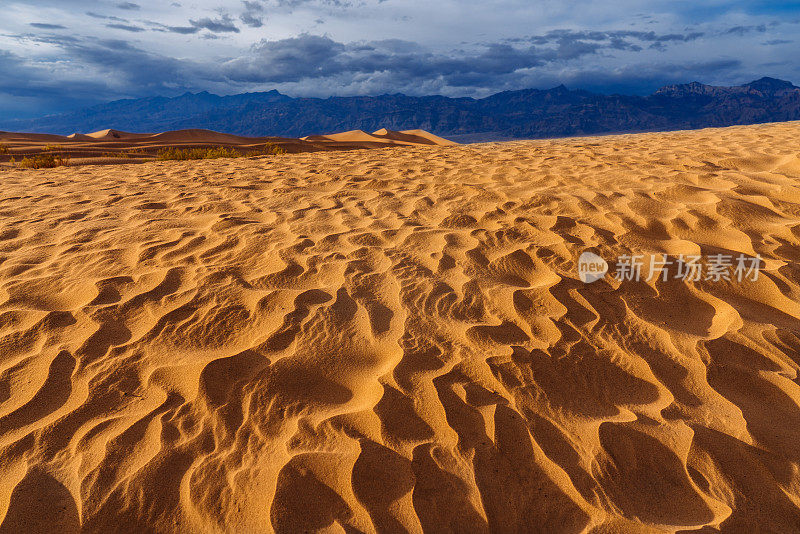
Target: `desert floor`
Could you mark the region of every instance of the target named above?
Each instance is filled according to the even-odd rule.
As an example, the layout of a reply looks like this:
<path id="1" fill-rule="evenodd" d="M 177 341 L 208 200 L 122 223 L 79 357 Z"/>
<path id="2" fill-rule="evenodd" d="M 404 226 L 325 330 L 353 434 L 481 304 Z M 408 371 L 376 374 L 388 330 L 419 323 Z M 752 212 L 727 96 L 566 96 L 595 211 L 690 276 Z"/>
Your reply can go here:
<path id="1" fill-rule="evenodd" d="M 549 532 L 661 532 L 717 527 L 726 532 L 798 532 L 800 523 L 800 122 L 684 132 L 440 147 L 415 146 L 244 159 L 0 171 L 0 514 L 3 532 Z M 763 265 L 757 280 L 617 280 L 612 274 L 586 285 L 578 277 L 577 257 L 588 248 L 613 263 L 621 254 L 760 255 Z"/>

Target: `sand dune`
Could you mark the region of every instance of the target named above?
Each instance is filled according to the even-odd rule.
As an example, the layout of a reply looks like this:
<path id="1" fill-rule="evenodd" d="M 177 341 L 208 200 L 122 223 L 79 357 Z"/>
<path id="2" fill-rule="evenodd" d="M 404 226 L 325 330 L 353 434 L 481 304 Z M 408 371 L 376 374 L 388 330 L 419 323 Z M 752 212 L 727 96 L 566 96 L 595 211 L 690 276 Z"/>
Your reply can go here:
<path id="1" fill-rule="evenodd" d="M 129 141 L 141 139 L 145 139 L 158 134 L 140 133 L 124 132 L 121 130 L 115 130 L 111 128 L 90 133 L 85 136 L 94 139 L 99 139 L 107 141 Z M 201 130 L 210 133 L 216 133 L 209 130 Z"/>
<path id="2" fill-rule="evenodd" d="M 24 143 L 31 143 L 54 142 L 63 141 L 69 139 L 68 137 L 50 134 L 30 133 L 26 133 L 4 132 L 0 131 L 0 141 L 7 143 L 13 143 L 17 142 Z"/>
<path id="3" fill-rule="evenodd" d="M 307 136 L 301 139 L 315 141 L 332 141 L 355 142 L 373 142 L 380 141 L 368 133 L 361 130 L 353 130 L 332 134 Z"/>
<path id="4" fill-rule="evenodd" d="M 800 521 L 800 183 L 799 122 L 687 132 L 457 146 L 405 146 L 376 151 L 320 152 L 265 158 L 1 172 L 0 209 L 0 532 L 679 532 L 797 532 Z M 610 275 L 590 285 L 580 282 L 576 260 L 586 249 L 610 260 L 624 254 L 759 254 L 764 266 L 757 281 L 617 280 Z"/>
<path id="5" fill-rule="evenodd" d="M 229 144 L 231 145 L 252 143 L 256 143 L 261 139 L 240 136 L 216 132 L 210 130 L 196 129 L 190 129 L 163 133 L 151 135 L 147 140 L 171 143 L 190 143 L 194 142 L 207 143 Z"/>
<path id="6" fill-rule="evenodd" d="M 383 145 L 431 145 L 448 146 L 458 144 L 422 130 L 394 131 L 383 128 L 371 134 L 361 130 L 355 130 L 333 134 L 321 135 L 312 135 L 301 139 L 311 141 L 357 143 Z"/>
<path id="7" fill-rule="evenodd" d="M 383 148 L 399 145 L 407 146 L 424 145 L 454 145 L 455 143 L 421 130 L 405 132 L 393 132 L 384 129 L 374 134 L 358 131 L 326 135 L 307 136 L 301 139 L 274 137 L 246 137 L 200 129 L 191 129 L 157 133 L 133 133 L 108 129 L 86 134 L 75 133 L 68 136 L 0 132 L 0 142 L 4 149 L 0 153 L 0 167 L 9 167 L 12 159 L 16 161 L 48 152 L 70 157 L 70 165 L 142 163 L 155 160 L 159 152 L 167 148 L 226 147 L 236 149 L 246 154 L 256 154 L 267 143 L 278 146 L 287 153 Z"/>
<path id="8" fill-rule="evenodd" d="M 95 140 L 95 138 L 89 135 L 77 133 L 69 134 L 66 138 L 75 141 L 90 142 Z"/>
<path id="9" fill-rule="evenodd" d="M 394 131 L 383 128 L 377 131 L 373 132 L 372 136 L 413 144 L 426 144 L 444 146 L 450 146 L 458 144 L 423 130 L 418 129 L 414 130 Z"/>
<path id="10" fill-rule="evenodd" d="M 86 134 L 87 137 L 95 139 L 127 139 L 139 137 L 149 135 L 147 134 L 135 134 L 112 129 L 106 129 Z"/>

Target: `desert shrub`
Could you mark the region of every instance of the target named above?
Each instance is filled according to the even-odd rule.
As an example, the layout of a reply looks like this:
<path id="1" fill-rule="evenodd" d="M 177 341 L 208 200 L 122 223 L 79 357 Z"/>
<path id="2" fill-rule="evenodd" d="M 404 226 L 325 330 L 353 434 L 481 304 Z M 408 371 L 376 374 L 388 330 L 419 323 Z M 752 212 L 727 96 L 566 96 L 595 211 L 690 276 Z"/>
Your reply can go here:
<path id="1" fill-rule="evenodd" d="M 41 154 L 23 158 L 19 165 L 20 168 L 31 169 L 37 169 L 52 168 L 60 166 L 68 165 L 70 159 L 61 155 L 56 155 L 49 153 L 46 154 Z"/>
<path id="2" fill-rule="evenodd" d="M 101 157 L 106 158 L 121 158 L 126 159 L 130 157 L 129 153 L 122 151 L 124 152 L 106 152 L 101 155 Z"/>
<path id="3" fill-rule="evenodd" d="M 179 149 L 174 147 L 163 149 L 157 154 L 157 159 L 161 161 L 174 160 L 181 161 L 192 160 L 249 157 L 263 155 L 275 155 L 284 154 L 285 150 L 281 147 L 272 143 L 267 143 L 261 148 L 253 149 L 243 152 L 233 148 L 221 147 Z"/>
<path id="4" fill-rule="evenodd" d="M 47 152 L 59 151 L 63 150 L 63 146 L 59 145 L 46 144 L 43 150 Z"/>
<path id="5" fill-rule="evenodd" d="M 9 154 L 10 150 L 9 147 L 3 144 L 0 144 L 0 155 L 4 155 Z"/>
<path id="6" fill-rule="evenodd" d="M 157 159 L 161 161 L 175 160 L 179 161 L 209 159 L 230 158 L 238 158 L 246 155 L 234 149 L 224 147 L 180 149 L 172 147 L 163 150 L 158 153 Z"/>
<path id="7" fill-rule="evenodd" d="M 264 146 L 262 153 L 264 155 L 281 155 L 286 153 L 285 149 L 271 142 L 267 142 Z"/>

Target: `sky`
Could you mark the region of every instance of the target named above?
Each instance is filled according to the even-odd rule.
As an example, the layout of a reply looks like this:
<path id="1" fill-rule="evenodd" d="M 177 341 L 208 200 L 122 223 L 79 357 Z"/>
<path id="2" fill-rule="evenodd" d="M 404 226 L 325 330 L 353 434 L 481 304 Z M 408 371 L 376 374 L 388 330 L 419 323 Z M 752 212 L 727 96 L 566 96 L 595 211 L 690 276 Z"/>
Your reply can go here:
<path id="1" fill-rule="evenodd" d="M 322 97 L 395 93 L 482 97 L 501 91 L 528 88 L 548 88 L 560 85 L 606 93 L 649 94 L 662 85 L 695 81 L 718 85 L 736 85 L 768 75 L 800 84 L 800 2 L 695 0 L 647 1 L 621 0 L 245 0 L 3 0 L 3 15 L 0 19 L 0 118 L 27 118 L 76 109 L 112 100 L 208 91 L 222 95 L 276 89 L 288 95 Z"/>

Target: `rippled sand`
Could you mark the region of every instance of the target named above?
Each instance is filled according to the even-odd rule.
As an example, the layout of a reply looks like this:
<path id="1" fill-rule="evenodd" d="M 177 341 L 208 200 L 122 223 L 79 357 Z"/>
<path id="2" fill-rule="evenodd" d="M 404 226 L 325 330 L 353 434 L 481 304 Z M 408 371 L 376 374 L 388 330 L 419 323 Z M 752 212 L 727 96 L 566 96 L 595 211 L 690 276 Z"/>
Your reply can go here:
<path id="1" fill-rule="evenodd" d="M 526 142 L 304 154 L 267 158 L 0 172 L 0 506 L 3 532 L 422 532 L 652 532 L 715 527 L 734 532 L 788 532 L 800 529 L 800 144 L 800 122 L 701 131 Z M 756 282 L 617 281 L 611 276 L 588 286 L 579 281 L 576 260 L 587 247 L 607 258 L 634 253 L 761 255 L 765 266 Z"/>

